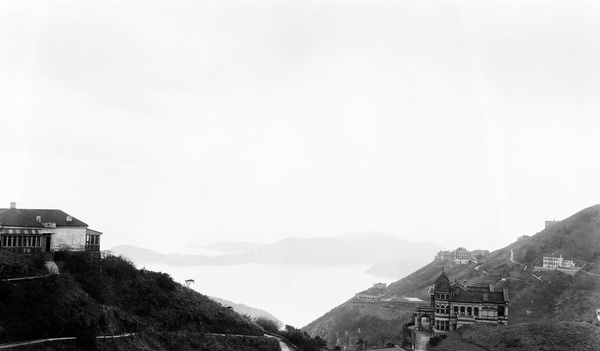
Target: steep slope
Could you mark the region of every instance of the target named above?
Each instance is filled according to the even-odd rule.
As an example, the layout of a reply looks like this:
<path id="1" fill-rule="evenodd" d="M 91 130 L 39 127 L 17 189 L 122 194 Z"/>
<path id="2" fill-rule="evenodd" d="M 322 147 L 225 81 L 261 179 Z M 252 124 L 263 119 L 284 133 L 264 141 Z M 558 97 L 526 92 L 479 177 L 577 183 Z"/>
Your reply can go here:
<path id="1" fill-rule="evenodd" d="M 260 317 L 266 318 L 277 323 L 281 326 L 284 324 L 278 319 L 268 312 L 261 309 L 256 308 L 242 304 L 235 303 L 231 301 L 216 297 L 211 296 L 210 298 L 224 306 L 228 307 L 232 307 L 234 311 L 242 315 L 246 315 L 254 319 Z"/>
<path id="2" fill-rule="evenodd" d="M 406 301 L 406 297 L 421 298 L 426 304 L 429 299 L 428 290 L 443 269 L 450 279 L 468 285 L 484 284 L 491 285 L 496 289 L 508 288 L 510 297 L 510 324 L 547 320 L 558 321 L 580 321 L 598 324 L 594 310 L 600 306 L 600 204 L 583 210 L 568 218 L 530 237 L 525 237 L 506 247 L 493 252 L 480 262 L 463 265 L 457 265 L 449 261 L 436 260 L 391 285 L 382 293 L 383 299 L 392 301 L 366 302 L 351 299 L 303 328 L 308 334 L 320 334 L 330 345 L 353 346 L 359 338 L 371 341 L 383 338 L 382 333 L 386 333 L 390 340 L 401 330 L 402 322 L 409 320 L 417 304 Z M 582 269 L 574 276 L 555 271 L 534 272 L 533 266 L 542 266 L 542 257 L 554 255 L 573 259 Z M 388 325 L 384 328 L 380 327 L 381 322 Z"/>
<path id="3" fill-rule="evenodd" d="M 541 322 L 537 323 L 520 324 L 507 326 L 498 326 L 478 324 L 459 329 L 456 333 L 450 333 L 445 337 L 438 337 L 439 344 L 432 346 L 431 350 L 440 351 L 462 351 L 466 350 L 479 351 L 501 351 L 510 350 L 533 351 L 543 350 L 564 351 L 576 350 L 581 351 L 593 351 L 600 350 L 600 328 L 587 323 L 575 322 Z"/>
<path id="4" fill-rule="evenodd" d="M 61 266 L 61 274 L 29 279 L 0 281 L 0 343 L 9 343 L 39 339 L 62 337 L 76 337 L 87 347 L 93 347 L 96 335 L 116 335 L 124 333 L 140 333 L 136 341 L 123 341 L 123 343 L 134 343 L 125 349 L 138 349 L 135 344 L 143 345 L 158 342 L 152 349 L 162 350 L 175 349 L 191 349 L 191 345 L 181 348 L 189 340 L 195 340 L 199 346 L 194 349 L 222 349 L 210 338 L 204 337 L 211 333 L 222 334 L 239 334 L 251 337 L 252 343 L 236 340 L 231 342 L 242 345 L 237 349 L 250 350 L 278 350 L 278 343 L 263 337 L 264 331 L 253 322 L 203 295 L 174 282 L 167 274 L 138 269 L 125 259 L 113 256 L 95 258 L 83 252 L 77 253 L 62 252 L 55 255 Z M 8 267 L 15 259 L 14 254 L 1 251 L 0 256 L 0 267 Z M 28 256 L 19 256 L 20 261 Z M 32 266 L 36 266 L 34 259 Z"/>

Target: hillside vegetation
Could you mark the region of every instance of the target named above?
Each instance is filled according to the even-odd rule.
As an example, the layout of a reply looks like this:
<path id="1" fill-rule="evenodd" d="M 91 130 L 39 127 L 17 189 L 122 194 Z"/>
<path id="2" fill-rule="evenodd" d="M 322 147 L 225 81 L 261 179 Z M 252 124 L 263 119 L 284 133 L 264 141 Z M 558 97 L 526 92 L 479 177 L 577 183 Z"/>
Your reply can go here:
<path id="1" fill-rule="evenodd" d="M 430 345 L 430 350 L 435 351 L 504 351 L 508 350 L 531 351 L 547 350 L 558 351 L 595 351 L 600 350 L 600 328 L 587 323 L 575 322 L 543 322 L 539 323 L 530 323 L 507 326 L 498 326 L 479 324 L 459 328 L 456 333 L 449 333 L 444 337 L 434 337 L 440 342 L 432 341 L 436 346 Z"/>
<path id="2" fill-rule="evenodd" d="M 200 294 L 173 281 L 168 274 L 136 269 L 134 265 L 126 259 L 109 254 L 102 258 L 95 258 L 84 253 L 63 252 L 57 254 L 57 259 L 62 261 L 61 274 L 28 280 L 0 281 L 0 344 L 37 339 L 71 336 L 78 337 L 75 343 L 59 343 L 56 349 L 96 349 L 151 350 L 231 350 L 280 350 L 277 339 L 265 339 L 263 329 L 250 320 Z M 27 256 L 19 256 L 6 252 L 0 252 L 0 271 L 2 278 L 39 273 L 39 262 Z M 124 333 L 138 333 L 137 337 L 96 341 L 96 335 L 117 335 Z M 232 338 L 211 337 L 210 333 L 243 335 L 259 337 Z M 14 261 L 26 261 L 23 266 L 26 272 L 16 272 Z M 37 346 L 27 346 L 28 349 L 47 349 L 44 344 Z"/>
<path id="3" fill-rule="evenodd" d="M 581 211 L 568 218 L 529 237 L 524 237 L 509 246 L 495 251 L 483 258 L 465 265 L 459 265 L 449 261 L 434 260 L 422 268 L 392 284 L 384 292 L 384 298 L 391 298 L 392 302 L 362 302 L 352 299 L 332 310 L 303 328 L 307 333 L 322 335 L 330 346 L 337 345 L 350 349 L 355 348 L 357 340 L 362 339 L 374 344 L 385 335 L 389 339 L 399 338 L 403 322 L 409 320 L 417 304 L 392 303 L 396 301 L 405 301 L 404 297 L 417 297 L 429 303 L 428 289 L 443 270 L 450 279 L 466 285 L 491 285 L 498 290 L 508 288 L 510 297 L 509 310 L 509 324 L 538 322 L 543 320 L 557 322 L 585 322 L 591 325 L 598 325 L 594 309 L 600 308 L 600 204 Z M 573 276 L 557 271 L 534 272 L 534 266 L 541 266 L 543 257 L 552 255 L 573 259 L 581 270 Z M 511 249 L 514 262 L 511 262 Z"/>

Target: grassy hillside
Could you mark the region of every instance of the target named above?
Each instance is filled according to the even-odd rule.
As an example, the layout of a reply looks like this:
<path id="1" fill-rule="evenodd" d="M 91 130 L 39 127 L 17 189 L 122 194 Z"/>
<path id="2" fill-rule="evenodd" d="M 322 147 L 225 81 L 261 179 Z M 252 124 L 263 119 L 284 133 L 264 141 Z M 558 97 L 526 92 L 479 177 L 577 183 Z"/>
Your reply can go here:
<path id="1" fill-rule="evenodd" d="M 74 346 L 65 342 L 66 349 L 95 348 L 95 335 L 114 335 L 129 332 L 140 333 L 136 338 L 97 342 L 98 346 L 114 343 L 114 348 L 148 350 L 196 349 L 225 350 L 227 343 L 241 344 L 235 349 L 246 350 L 279 350 L 278 342 L 261 338 L 248 341 L 231 339 L 219 340 L 209 337 L 208 333 L 237 334 L 252 336 L 263 336 L 263 329 L 250 320 L 202 295 L 175 282 L 167 274 L 137 269 L 128 260 L 111 255 L 96 259 L 84 253 L 65 252 L 56 254 L 58 259 L 62 260 L 61 274 L 37 279 L 0 282 L 0 344 L 36 339 L 71 336 L 79 338 Z M 39 262 L 26 256 L 18 256 L 5 252 L 0 252 L 0 271 L 11 277 L 16 276 L 14 261 L 31 261 L 23 263 L 29 273 L 39 273 Z M 30 346 L 41 349 L 45 346 Z"/>
<path id="2" fill-rule="evenodd" d="M 348 350 L 353 350 L 360 339 L 367 340 L 372 345 L 384 346 L 388 343 L 400 343 L 402 324 L 410 321 L 418 303 L 406 301 L 405 297 L 414 297 L 422 299 L 424 303 L 428 303 L 429 299 L 427 292 L 428 287 L 434 282 L 429 282 L 429 277 L 438 277 L 443 266 L 448 271 L 453 271 L 453 266 L 447 262 L 439 261 L 434 261 L 410 275 L 390 285 L 383 293 L 385 298 L 390 298 L 394 300 L 387 302 L 364 302 L 353 298 L 335 308 L 303 328 L 308 333 L 312 335 L 321 335 L 328 343 L 329 347 L 338 346 Z"/>
<path id="3" fill-rule="evenodd" d="M 246 315 L 254 319 L 261 317 L 276 322 L 277 325 L 282 326 L 285 324 L 268 312 L 261 309 L 256 308 L 242 304 L 235 303 L 231 301 L 223 299 L 218 297 L 210 296 L 211 299 L 219 303 L 224 306 L 233 308 L 233 310 L 242 315 Z"/>
<path id="4" fill-rule="evenodd" d="M 427 290 L 441 273 L 442 268 L 450 279 L 468 285 L 484 284 L 491 285 L 496 289 L 508 288 L 510 297 L 509 310 L 510 324 L 545 321 L 577 321 L 598 325 L 594 310 L 600 307 L 600 204 L 586 209 L 530 237 L 525 237 L 510 245 L 494 252 L 477 262 L 461 265 L 446 261 L 435 260 L 411 274 L 388 286 L 384 293 L 384 298 L 392 298 L 395 302 L 407 297 L 416 297 L 429 302 Z M 303 328 L 310 334 L 317 333 L 323 336 L 330 346 L 342 343 L 349 349 L 355 346 L 354 341 L 360 339 L 375 341 L 382 330 L 389 335 L 400 332 L 402 322 L 409 319 L 416 306 L 386 302 L 373 303 L 361 302 L 351 299 Z M 542 257 L 554 255 L 574 259 L 577 265 L 584 268 L 573 277 L 557 271 L 534 272 L 533 267 L 542 265 Z M 515 263 L 511 262 L 511 249 Z"/>
<path id="5" fill-rule="evenodd" d="M 573 322 L 558 322 L 554 323 L 543 322 L 539 323 L 530 323 L 507 326 L 475 325 L 461 328 L 455 333 L 450 333 L 444 338 L 435 337 L 440 343 L 431 347 L 431 351 L 502 351 L 509 350 L 532 351 L 546 350 L 559 351 L 593 351 L 600 350 L 600 328 L 587 323 Z"/>

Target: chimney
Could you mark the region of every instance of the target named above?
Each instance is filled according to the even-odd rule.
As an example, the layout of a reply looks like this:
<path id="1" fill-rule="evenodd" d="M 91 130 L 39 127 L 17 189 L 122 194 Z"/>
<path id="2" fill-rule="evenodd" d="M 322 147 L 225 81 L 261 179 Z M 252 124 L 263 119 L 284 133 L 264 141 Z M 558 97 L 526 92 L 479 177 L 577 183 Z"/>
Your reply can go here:
<path id="1" fill-rule="evenodd" d="M 16 202 L 10 202 L 10 208 L 12 209 L 16 209 Z"/>

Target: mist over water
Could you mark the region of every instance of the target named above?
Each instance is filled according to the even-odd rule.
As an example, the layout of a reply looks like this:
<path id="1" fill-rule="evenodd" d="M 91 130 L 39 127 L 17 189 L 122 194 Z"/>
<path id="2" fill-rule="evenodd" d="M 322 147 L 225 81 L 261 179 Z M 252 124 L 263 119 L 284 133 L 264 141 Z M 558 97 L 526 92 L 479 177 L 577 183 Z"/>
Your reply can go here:
<path id="1" fill-rule="evenodd" d="M 138 267 L 170 274 L 176 282 L 182 283 L 187 279 L 193 279 L 196 283 L 190 285 L 191 288 L 205 295 L 218 297 L 267 311 L 286 324 L 301 328 L 351 298 L 354 294 L 370 287 L 377 282 L 390 283 L 398 279 L 377 277 L 363 272 L 370 266 L 362 265 L 323 266 L 295 265 L 246 264 L 225 266 L 207 266 L 177 267 L 164 264 L 151 264 L 137 263 Z"/>

